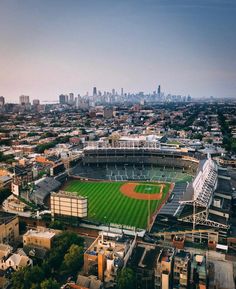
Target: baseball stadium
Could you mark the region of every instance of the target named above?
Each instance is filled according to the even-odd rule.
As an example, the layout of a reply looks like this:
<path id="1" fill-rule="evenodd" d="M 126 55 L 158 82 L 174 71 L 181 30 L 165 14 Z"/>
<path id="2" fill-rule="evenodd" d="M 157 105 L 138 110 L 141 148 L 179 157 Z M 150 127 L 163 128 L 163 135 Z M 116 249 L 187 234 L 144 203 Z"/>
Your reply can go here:
<path id="1" fill-rule="evenodd" d="M 230 227 L 230 213 L 232 193 L 232 189 L 227 170 L 220 167 L 210 158 L 185 148 L 164 147 L 156 143 L 144 142 L 119 142 L 113 143 L 102 141 L 104 142 L 89 142 L 84 149 L 78 164 L 72 170 L 70 174 L 71 178 L 65 186 L 65 190 L 88 198 L 88 220 L 105 224 L 117 224 L 132 228 L 145 229 L 152 233 L 161 233 L 175 228 L 198 229 L 205 228 L 219 231 L 221 237 L 225 237 Z"/>

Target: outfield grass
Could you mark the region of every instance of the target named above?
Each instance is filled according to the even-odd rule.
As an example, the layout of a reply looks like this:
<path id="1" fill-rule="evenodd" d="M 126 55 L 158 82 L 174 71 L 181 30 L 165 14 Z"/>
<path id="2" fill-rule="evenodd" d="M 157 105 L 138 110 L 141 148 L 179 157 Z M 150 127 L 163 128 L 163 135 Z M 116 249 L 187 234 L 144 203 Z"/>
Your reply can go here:
<path id="1" fill-rule="evenodd" d="M 138 200 L 130 198 L 124 195 L 120 192 L 120 188 L 125 182 L 98 182 L 86 181 L 72 180 L 66 186 L 64 190 L 72 192 L 76 192 L 78 195 L 87 196 L 88 198 L 88 219 L 99 221 L 105 223 L 113 223 L 126 225 L 130 226 L 134 226 L 138 228 L 147 228 L 148 208 L 148 201 L 144 200 Z M 163 200 L 166 196 L 170 188 L 170 184 L 166 184 L 166 186 L 163 191 L 163 195 L 161 200 L 150 200 L 150 207 L 151 213 L 154 213 L 161 204 Z M 145 185 L 141 183 L 140 186 Z"/>

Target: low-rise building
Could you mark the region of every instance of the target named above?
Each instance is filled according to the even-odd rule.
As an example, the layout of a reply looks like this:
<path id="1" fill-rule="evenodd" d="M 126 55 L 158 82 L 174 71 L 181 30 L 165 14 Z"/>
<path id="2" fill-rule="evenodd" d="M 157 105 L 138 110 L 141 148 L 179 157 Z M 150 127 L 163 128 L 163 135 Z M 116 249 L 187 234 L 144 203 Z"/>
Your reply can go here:
<path id="1" fill-rule="evenodd" d="M 199 289 L 206 289 L 207 287 L 207 278 L 206 261 L 206 257 L 203 255 L 195 254 L 193 257 L 191 264 L 191 284 L 196 287 L 192 287 L 194 288 Z"/>
<path id="2" fill-rule="evenodd" d="M 123 235 L 102 232 L 87 250 L 84 254 L 84 269 L 85 275 L 96 275 L 100 281 L 104 282 L 107 287 L 112 286 L 116 283 L 117 274 L 119 270 L 126 266 L 126 264 L 129 259 L 136 244 L 136 237 L 134 238 L 127 237 Z"/>
<path id="3" fill-rule="evenodd" d="M 153 244 L 143 243 L 141 243 L 136 246 L 132 255 L 131 260 L 129 263 L 129 265 L 133 270 L 135 274 L 135 288 L 138 289 L 153 289 L 154 287 L 154 279 L 155 274 L 154 273 L 156 261 L 158 257 L 160 254 L 161 249 L 160 247 Z"/>
<path id="4" fill-rule="evenodd" d="M 23 244 L 24 246 L 39 247 L 44 248 L 50 250 L 52 246 L 52 242 L 57 233 L 58 232 L 52 229 L 47 229 L 39 227 L 38 226 L 37 230 L 33 230 L 31 229 L 26 232 L 23 236 Z"/>
<path id="5" fill-rule="evenodd" d="M 160 253 L 157 259 L 155 271 L 155 289 L 167 289 L 172 288 L 173 267 L 174 259 L 174 253 L 175 253 L 174 249 L 170 248 L 163 248 Z"/>
<path id="6" fill-rule="evenodd" d="M 9 176 L 0 176 L 0 188 L 11 187 L 11 182 L 12 178 Z"/>
<path id="7" fill-rule="evenodd" d="M 173 288 L 183 289 L 188 288 L 189 283 L 190 267 L 190 257 L 191 257 L 189 252 L 181 251 L 175 254 L 174 262 L 173 277 Z"/>
<path id="8" fill-rule="evenodd" d="M 17 215 L 0 211 L 0 243 L 7 243 L 12 242 L 18 239 L 19 237 L 19 220 Z"/>
<path id="9" fill-rule="evenodd" d="M 28 256 L 15 253 L 14 253 L 9 256 L 9 257 L 5 262 L 5 270 L 11 267 L 14 271 L 16 271 L 20 270 L 20 269 L 25 267 L 32 266 L 33 264 L 33 262 Z"/>
<path id="10" fill-rule="evenodd" d="M 21 250 L 18 251 L 13 253 L 13 249 L 11 246 L 3 244 L 0 243 L 0 270 L 6 271 L 5 270 L 9 269 L 7 268 L 11 268 L 15 271 L 21 270 L 20 269 L 28 266 L 32 266 L 33 264 L 32 260 Z"/>

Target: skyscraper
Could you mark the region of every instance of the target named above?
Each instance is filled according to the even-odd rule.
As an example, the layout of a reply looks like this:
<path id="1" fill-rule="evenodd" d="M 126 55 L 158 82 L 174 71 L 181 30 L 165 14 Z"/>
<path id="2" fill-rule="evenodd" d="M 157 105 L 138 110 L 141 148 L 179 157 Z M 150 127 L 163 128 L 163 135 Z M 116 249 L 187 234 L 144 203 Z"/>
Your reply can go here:
<path id="1" fill-rule="evenodd" d="M 95 87 L 93 87 L 93 96 L 97 96 L 97 88 Z"/>
<path id="2" fill-rule="evenodd" d="M 2 96 L 0 96 L 0 107 L 3 107 L 5 103 L 5 98 Z"/>
<path id="3" fill-rule="evenodd" d="M 72 104 L 74 103 L 74 94 L 73 93 L 69 93 L 69 103 Z"/>
<path id="4" fill-rule="evenodd" d="M 158 85 L 158 89 L 157 92 L 159 98 L 161 95 L 161 87 L 162 86 Z"/>
<path id="5" fill-rule="evenodd" d="M 59 103 L 61 104 L 65 104 L 66 102 L 66 96 L 64 94 L 60 94 L 62 95 L 59 95 Z"/>
<path id="6" fill-rule="evenodd" d="M 124 92 L 122 87 L 121 90 L 121 96 L 123 96 Z"/>
<path id="7" fill-rule="evenodd" d="M 33 101 L 33 105 L 36 106 L 40 105 L 40 100 L 38 99 L 34 99 Z"/>
<path id="8" fill-rule="evenodd" d="M 29 96 L 25 95 L 21 95 L 19 98 L 20 105 L 25 105 L 30 103 L 29 98 Z"/>

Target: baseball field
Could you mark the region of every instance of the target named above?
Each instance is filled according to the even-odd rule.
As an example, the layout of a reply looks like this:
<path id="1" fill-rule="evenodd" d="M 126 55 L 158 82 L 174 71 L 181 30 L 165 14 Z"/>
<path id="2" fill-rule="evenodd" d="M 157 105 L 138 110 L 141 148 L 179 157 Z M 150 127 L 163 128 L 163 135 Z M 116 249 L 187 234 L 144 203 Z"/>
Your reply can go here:
<path id="1" fill-rule="evenodd" d="M 148 225 L 148 217 L 153 215 L 161 206 L 168 196 L 173 185 L 169 183 L 160 182 L 162 183 L 128 182 L 98 182 L 88 181 L 72 180 L 65 186 L 64 190 L 69 191 L 88 198 L 88 219 L 101 222 L 102 223 L 106 223 L 120 224 L 145 229 Z"/>

